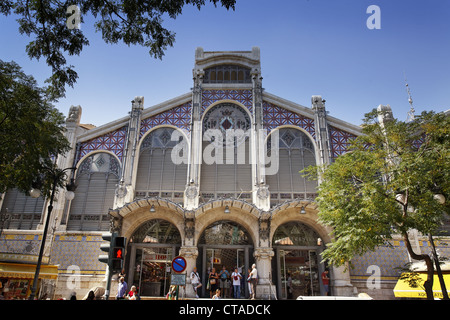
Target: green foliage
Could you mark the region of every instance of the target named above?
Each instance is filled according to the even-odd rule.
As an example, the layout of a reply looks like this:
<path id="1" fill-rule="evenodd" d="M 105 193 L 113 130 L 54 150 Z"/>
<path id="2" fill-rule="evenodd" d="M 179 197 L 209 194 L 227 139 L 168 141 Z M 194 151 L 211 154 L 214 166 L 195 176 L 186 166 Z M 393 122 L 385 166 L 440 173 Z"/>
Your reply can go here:
<path id="1" fill-rule="evenodd" d="M 388 121 L 383 127 L 377 120 L 378 112 L 375 110 L 366 115 L 363 127 L 363 134 L 352 142 L 351 151 L 337 158 L 335 162 L 327 167 L 311 167 L 302 172 L 313 179 L 320 176 L 321 182 L 318 192 L 319 218 L 321 223 L 332 227 L 334 240 L 323 253 L 324 259 L 338 266 L 350 261 L 354 256 L 373 250 L 378 246 L 386 244 L 393 234 L 404 234 L 413 228 L 425 234 L 432 233 L 440 226 L 444 215 L 449 213 L 449 131 L 450 127 L 449 118 L 442 114 L 424 113 L 411 122 L 407 123 L 395 120 Z M 448 200 L 444 206 L 433 198 L 436 193 L 442 193 Z"/>
<path id="2" fill-rule="evenodd" d="M 175 39 L 175 33 L 163 27 L 163 15 L 173 19 L 181 14 L 184 5 L 193 5 L 199 9 L 206 4 L 206 0 L 167 0 L 163 1 L 147 0 L 25 0 L 3 0 L 0 4 L 0 12 L 5 15 L 13 13 L 18 16 L 19 32 L 35 38 L 27 46 L 26 50 L 30 58 L 45 58 L 47 63 L 52 69 L 52 75 L 47 81 L 51 85 L 47 88 L 54 99 L 64 96 L 66 85 L 73 86 L 78 78 L 73 66 L 67 66 L 66 56 L 80 55 L 83 47 L 90 44 L 80 28 L 69 29 L 66 25 L 68 18 L 72 16 L 72 12 L 67 13 L 68 8 L 73 5 L 78 6 L 81 16 L 81 23 L 83 23 L 83 17 L 89 14 L 96 18 L 95 27 L 97 31 L 101 32 L 105 42 L 114 44 L 120 41 L 128 45 L 139 45 L 147 47 L 151 56 L 161 59 L 167 47 L 173 46 Z M 236 0 L 208 0 L 216 6 L 219 2 L 226 9 L 234 9 Z"/>
<path id="3" fill-rule="evenodd" d="M 53 157 L 66 152 L 69 148 L 68 142 L 64 136 L 64 117 L 51 103 L 46 93 L 46 89 L 38 87 L 33 77 L 24 74 L 19 66 L 15 62 L 8 63 L 0 60 L 0 186 L 0 193 L 10 188 L 17 188 L 24 192 L 28 192 L 38 177 L 45 174 L 45 168 L 53 168 Z M 43 191 L 46 192 L 50 187 L 51 182 L 44 179 Z"/>

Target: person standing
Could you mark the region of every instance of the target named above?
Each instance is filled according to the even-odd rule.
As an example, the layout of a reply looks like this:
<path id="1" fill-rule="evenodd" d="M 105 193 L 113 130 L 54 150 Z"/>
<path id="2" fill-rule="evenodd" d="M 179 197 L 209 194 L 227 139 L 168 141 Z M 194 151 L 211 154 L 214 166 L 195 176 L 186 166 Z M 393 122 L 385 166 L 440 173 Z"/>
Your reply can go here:
<path id="1" fill-rule="evenodd" d="M 118 292 L 116 296 L 116 300 L 120 300 L 125 299 L 127 292 L 127 284 L 122 276 L 119 280 Z"/>
<path id="2" fill-rule="evenodd" d="M 196 298 L 199 298 L 197 289 L 201 287 L 202 285 L 200 279 L 199 273 L 197 271 L 197 267 L 194 267 L 193 271 L 192 271 L 190 276 L 191 278 L 191 283 L 194 291 L 196 295 Z"/>
<path id="3" fill-rule="evenodd" d="M 322 281 L 325 293 L 325 296 L 328 296 L 329 294 L 329 280 L 330 280 L 328 276 L 328 270 L 326 270 L 322 273 L 321 278 L 322 276 Z"/>
<path id="4" fill-rule="evenodd" d="M 257 277 L 258 277 L 257 273 L 256 264 L 253 264 L 252 267 L 252 269 L 249 276 L 250 278 L 251 290 L 252 288 L 251 299 L 253 300 L 255 299 L 257 282 Z"/>
<path id="5" fill-rule="evenodd" d="M 235 269 L 231 276 L 233 284 L 234 298 L 240 299 L 240 287 L 242 276 L 238 271 L 238 268 L 235 268 Z"/>
<path id="6" fill-rule="evenodd" d="M 210 289 L 210 297 L 211 299 L 214 293 L 215 295 L 218 285 L 219 277 L 214 267 L 213 267 L 210 273 L 209 274 L 208 278 Z"/>
<path id="7" fill-rule="evenodd" d="M 249 293 L 249 298 L 253 297 L 252 296 L 252 291 L 251 280 L 250 282 L 251 278 L 251 269 L 250 267 L 247 271 L 247 277 L 246 279 L 248 287 Z"/>
<path id="8" fill-rule="evenodd" d="M 227 292 L 229 288 L 229 284 L 228 280 L 230 276 L 229 272 L 226 270 L 226 266 L 224 265 L 223 264 L 223 268 L 219 274 L 220 280 L 220 287 L 223 297 L 227 298 Z"/>
<path id="9" fill-rule="evenodd" d="M 292 278 L 290 273 L 288 273 L 287 276 L 287 299 L 292 299 L 293 297 L 293 291 L 292 282 Z"/>

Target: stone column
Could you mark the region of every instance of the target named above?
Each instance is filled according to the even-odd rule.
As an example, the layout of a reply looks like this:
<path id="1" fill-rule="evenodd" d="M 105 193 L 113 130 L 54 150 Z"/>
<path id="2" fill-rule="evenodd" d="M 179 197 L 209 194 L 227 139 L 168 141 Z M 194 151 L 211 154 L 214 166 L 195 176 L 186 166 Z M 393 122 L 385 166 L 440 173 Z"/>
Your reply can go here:
<path id="1" fill-rule="evenodd" d="M 256 298 L 261 299 L 274 299 L 276 296 L 276 290 L 275 286 L 271 282 L 271 275 L 272 277 L 271 268 L 271 260 L 274 255 L 273 249 L 269 247 L 259 247 L 254 249 L 254 256 L 256 260 L 256 266 L 258 273 L 258 282 L 256 290 Z"/>
<path id="2" fill-rule="evenodd" d="M 81 106 L 70 106 L 68 117 L 66 119 L 66 130 L 65 134 L 70 146 L 70 150 L 65 154 L 57 157 L 56 163 L 58 168 L 63 169 L 73 167 L 76 165 L 76 140 L 77 132 L 80 122 L 82 110 Z M 67 191 L 66 188 L 58 188 L 58 194 L 53 203 L 53 207 L 52 216 L 56 218 L 50 220 L 50 228 L 54 225 L 58 231 L 62 231 L 66 230 L 66 222 L 70 207 L 70 201 L 66 207 L 66 200 L 65 196 Z M 74 172 L 67 170 L 67 176 L 66 183 L 70 182 L 71 178 L 75 178 Z M 47 214 L 48 204 L 46 201 L 44 213 Z M 42 224 L 45 220 L 43 214 Z M 66 209 L 66 216 L 64 213 L 64 209 Z M 43 224 L 39 226 L 43 228 Z"/>
<path id="3" fill-rule="evenodd" d="M 353 292 L 354 288 L 350 280 L 350 273 L 348 269 L 348 264 L 347 266 L 335 267 L 336 266 L 331 267 L 330 273 L 331 273 L 330 277 L 330 281 L 331 295 L 336 296 L 353 296 Z M 347 271 L 344 270 L 347 269 Z"/>
<path id="4" fill-rule="evenodd" d="M 141 116 L 144 104 L 144 97 L 138 95 L 132 102 L 132 107 L 128 127 L 126 142 L 123 158 L 121 179 L 117 188 L 115 197 L 114 208 L 121 207 L 126 203 L 132 202 L 134 198 L 134 191 L 132 178 L 135 164 L 136 162 L 136 152 L 140 136 L 140 130 Z"/>
<path id="5" fill-rule="evenodd" d="M 193 69 L 193 76 L 194 84 L 192 96 L 191 126 L 190 139 L 190 150 L 188 168 L 188 180 L 184 195 L 184 205 L 187 210 L 191 210 L 198 207 L 199 199 L 200 175 L 200 168 L 202 160 L 202 130 L 201 115 L 202 93 L 202 84 L 204 72 L 200 69 Z"/>
<path id="6" fill-rule="evenodd" d="M 179 255 L 185 258 L 187 265 L 185 273 L 186 273 L 186 289 L 185 287 L 186 296 L 191 298 L 195 297 L 195 293 L 192 287 L 191 282 L 190 275 L 196 265 L 197 255 L 198 257 L 198 251 L 197 247 L 189 246 L 184 246 L 180 248 Z"/>
<path id="7" fill-rule="evenodd" d="M 268 187 L 265 183 L 265 136 L 263 129 L 263 102 L 262 93 L 263 93 L 261 73 L 259 69 L 254 69 L 252 72 L 252 83 L 253 85 L 252 90 L 253 102 L 252 129 L 250 139 L 250 143 L 252 168 L 253 201 L 254 205 L 262 210 L 270 211 L 270 194 Z"/>
<path id="8" fill-rule="evenodd" d="M 312 107 L 315 113 L 314 117 L 316 137 L 316 142 L 318 146 L 319 150 L 319 164 L 324 165 L 329 165 L 331 162 L 331 152 L 328 125 L 326 115 L 327 113 L 325 107 L 325 100 L 323 100 L 321 96 L 317 95 L 311 97 Z"/>

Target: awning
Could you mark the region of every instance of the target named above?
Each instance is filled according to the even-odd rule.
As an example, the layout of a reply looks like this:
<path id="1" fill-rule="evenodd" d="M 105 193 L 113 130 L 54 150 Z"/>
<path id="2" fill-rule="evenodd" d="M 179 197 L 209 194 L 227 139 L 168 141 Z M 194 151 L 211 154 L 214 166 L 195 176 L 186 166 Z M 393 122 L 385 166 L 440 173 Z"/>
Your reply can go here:
<path id="1" fill-rule="evenodd" d="M 420 298 L 427 298 L 425 290 L 423 284 L 427 278 L 427 273 L 416 273 L 417 277 L 417 287 L 411 287 L 406 279 L 400 279 L 408 273 L 403 273 L 396 285 L 394 289 L 394 293 L 395 297 Z M 443 298 L 442 292 L 438 276 L 439 275 L 435 274 L 433 284 L 433 294 L 434 298 Z M 450 286 L 450 274 L 443 274 L 443 276 L 447 292 L 449 292 Z"/>
<path id="2" fill-rule="evenodd" d="M 29 279 L 33 279 L 35 274 L 36 269 L 36 265 L 28 264 L 4 263 L 0 263 L 0 277 L 16 278 Z M 39 279 L 57 279 L 58 275 L 58 267 L 54 265 L 41 265 L 39 276 Z"/>

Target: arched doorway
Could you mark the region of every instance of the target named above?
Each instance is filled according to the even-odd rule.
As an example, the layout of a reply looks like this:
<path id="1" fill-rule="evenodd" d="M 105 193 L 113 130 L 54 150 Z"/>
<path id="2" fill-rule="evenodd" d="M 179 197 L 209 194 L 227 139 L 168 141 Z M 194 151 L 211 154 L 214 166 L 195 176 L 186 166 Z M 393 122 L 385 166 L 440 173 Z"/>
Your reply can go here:
<path id="1" fill-rule="evenodd" d="M 129 242 L 129 269 L 128 282 L 129 286 L 134 285 L 138 288 L 138 291 L 141 296 L 163 296 L 168 292 L 170 284 L 170 280 L 171 262 L 176 255 L 181 245 L 181 234 L 175 225 L 163 219 L 153 219 L 142 224 L 132 235 Z"/>
<path id="2" fill-rule="evenodd" d="M 279 299 L 295 299 L 299 296 L 314 296 L 323 295 L 323 288 L 321 279 L 321 275 L 324 269 L 320 256 L 322 248 L 318 243 L 319 235 L 314 229 L 298 221 L 292 221 L 280 225 L 276 230 L 273 236 L 272 242 L 276 259 L 272 259 L 272 268 L 274 272 L 273 280 L 276 285 Z"/>
<path id="3" fill-rule="evenodd" d="M 250 258 L 253 252 L 253 244 L 251 236 L 246 229 L 236 222 L 224 220 L 211 223 L 203 232 L 199 239 L 198 246 L 199 252 L 197 263 L 202 281 L 202 295 L 206 297 L 211 296 L 207 286 L 208 273 L 215 267 L 217 273 L 220 273 L 224 265 L 230 276 L 236 267 L 242 276 L 241 287 L 241 297 L 248 297 L 248 289 L 246 281 L 247 272 L 251 262 Z M 232 297 L 232 289 L 231 278 L 227 280 L 219 280 L 219 287 L 223 288 L 222 293 L 224 297 Z"/>

